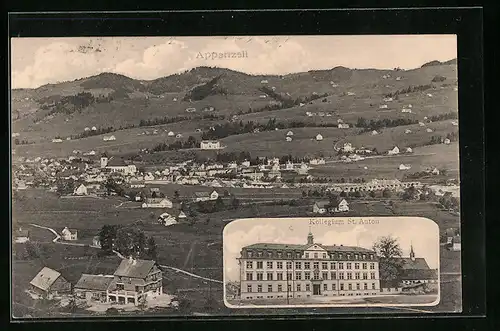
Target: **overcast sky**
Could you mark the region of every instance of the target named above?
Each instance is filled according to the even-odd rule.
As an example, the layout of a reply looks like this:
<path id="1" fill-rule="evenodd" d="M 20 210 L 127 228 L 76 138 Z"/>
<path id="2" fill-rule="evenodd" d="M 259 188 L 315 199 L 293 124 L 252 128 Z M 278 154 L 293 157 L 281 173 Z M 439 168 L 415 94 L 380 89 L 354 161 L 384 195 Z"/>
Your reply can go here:
<path id="1" fill-rule="evenodd" d="M 403 252 L 403 256 L 408 257 L 410 252 L 410 246 L 413 245 L 416 256 L 425 258 L 430 268 L 436 269 L 439 265 L 439 229 L 436 223 L 429 219 L 414 217 L 354 217 L 350 219 L 378 220 L 378 224 L 361 225 L 357 224 L 348 224 L 348 218 L 335 218 L 344 224 L 320 225 L 316 224 L 311 226 L 307 218 L 237 220 L 230 223 L 225 227 L 223 235 L 224 265 L 225 281 L 239 281 L 239 267 L 236 260 L 239 256 L 242 247 L 256 243 L 273 243 L 306 244 L 310 225 L 314 237 L 314 242 L 326 245 L 334 245 L 357 246 L 371 249 L 378 237 L 390 235 L 397 238 Z"/>
<path id="2" fill-rule="evenodd" d="M 249 37 L 138 37 L 16 38 L 11 38 L 12 88 L 35 88 L 45 84 L 72 80 L 105 72 L 119 73 L 137 79 L 155 79 L 199 66 L 213 66 L 224 67 L 252 74 L 284 74 L 319 69 L 329 69 L 335 67 L 392 69 L 398 67 L 405 69 L 412 69 L 432 60 L 446 61 L 457 57 L 456 35 L 396 35 L 362 36 L 311 36 Z M 246 50 L 247 58 L 205 59 L 198 55 L 210 52 L 237 52 Z"/>

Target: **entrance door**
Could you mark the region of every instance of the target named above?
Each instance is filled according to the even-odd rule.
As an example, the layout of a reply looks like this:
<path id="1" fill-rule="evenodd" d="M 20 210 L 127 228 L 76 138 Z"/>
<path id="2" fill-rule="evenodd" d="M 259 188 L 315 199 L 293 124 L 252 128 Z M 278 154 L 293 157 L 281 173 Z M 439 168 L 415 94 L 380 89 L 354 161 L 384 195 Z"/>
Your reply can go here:
<path id="1" fill-rule="evenodd" d="M 313 284 L 313 295 L 321 295 L 321 289 L 320 284 Z"/>

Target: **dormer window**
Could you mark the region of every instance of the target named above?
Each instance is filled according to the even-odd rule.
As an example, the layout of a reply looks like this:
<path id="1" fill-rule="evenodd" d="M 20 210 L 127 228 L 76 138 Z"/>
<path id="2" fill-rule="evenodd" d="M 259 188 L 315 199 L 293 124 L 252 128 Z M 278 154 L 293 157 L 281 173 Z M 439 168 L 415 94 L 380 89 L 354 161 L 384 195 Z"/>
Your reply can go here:
<path id="1" fill-rule="evenodd" d="M 364 259 L 366 259 L 366 254 L 363 254 L 362 257 Z"/>
<path id="2" fill-rule="evenodd" d="M 260 250 L 258 253 L 258 257 L 262 257 L 262 253 Z"/>
<path id="3" fill-rule="evenodd" d="M 247 252 L 247 257 L 250 258 L 252 258 L 252 252 L 250 251 Z"/>
<path id="4" fill-rule="evenodd" d="M 305 254 L 305 258 L 309 258 L 309 253 L 306 252 Z"/>
<path id="5" fill-rule="evenodd" d="M 293 257 L 292 256 L 292 255 L 289 251 L 287 254 L 288 259 L 289 258 Z"/>
<path id="6" fill-rule="evenodd" d="M 301 256 L 301 254 L 300 253 L 296 253 L 296 258 L 300 258 Z"/>
<path id="7" fill-rule="evenodd" d="M 339 259 L 342 259 L 343 255 L 342 253 L 339 253 Z"/>
<path id="8" fill-rule="evenodd" d="M 359 258 L 358 254 L 355 254 L 355 259 L 357 260 Z"/>
<path id="9" fill-rule="evenodd" d="M 325 253 L 323 253 L 323 258 L 326 259 L 327 258 L 327 254 Z"/>
<path id="10" fill-rule="evenodd" d="M 347 259 L 350 259 L 351 255 L 349 254 L 347 254 Z"/>
<path id="11" fill-rule="evenodd" d="M 374 259 L 374 257 L 372 253 L 370 256 L 370 259 Z"/>
<path id="12" fill-rule="evenodd" d="M 268 252 L 268 257 L 271 258 L 272 258 L 272 252 Z"/>

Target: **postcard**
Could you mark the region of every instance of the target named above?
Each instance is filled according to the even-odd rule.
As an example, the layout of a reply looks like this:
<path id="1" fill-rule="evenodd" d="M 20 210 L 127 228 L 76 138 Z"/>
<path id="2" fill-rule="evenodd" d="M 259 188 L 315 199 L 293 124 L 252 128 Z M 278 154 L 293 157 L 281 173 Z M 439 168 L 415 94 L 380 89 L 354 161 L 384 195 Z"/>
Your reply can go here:
<path id="1" fill-rule="evenodd" d="M 414 217 L 389 217 L 355 218 L 332 217 L 328 218 L 294 218 L 244 219 L 236 220 L 226 226 L 224 233 L 224 270 L 225 302 L 229 308 L 309 307 L 336 306 L 436 306 L 439 302 L 439 229 L 436 223 L 429 219 Z"/>
<path id="2" fill-rule="evenodd" d="M 457 35 L 389 35 L 289 36 L 120 37 L 10 38 L 11 85 L 10 102 L 12 211 L 11 232 L 12 316 L 17 319 L 128 316 L 231 316 L 243 315 L 381 312 L 458 312 L 462 311 L 457 46 Z"/>

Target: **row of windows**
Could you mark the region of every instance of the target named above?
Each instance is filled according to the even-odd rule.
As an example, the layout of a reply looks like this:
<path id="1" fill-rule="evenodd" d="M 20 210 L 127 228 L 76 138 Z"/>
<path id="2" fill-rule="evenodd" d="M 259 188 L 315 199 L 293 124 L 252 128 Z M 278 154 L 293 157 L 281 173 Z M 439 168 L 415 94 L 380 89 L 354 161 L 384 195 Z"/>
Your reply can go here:
<path id="1" fill-rule="evenodd" d="M 370 293 L 364 292 L 366 293 L 355 293 L 356 296 L 360 296 L 363 295 L 367 296 L 372 295 L 377 295 L 377 293 L 375 292 Z M 244 298 L 249 300 L 253 299 L 252 295 Z M 254 298 L 260 299 L 264 298 L 264 296 L 257 296 Z M 354 296 L 354 294 L 352 293 L 347 293 L 347 296 Z M 268 298 L 274 298 L 274 296 L 270 295 L 269 295 L 265 297 Z M 277 295 L 276 298 L 282 298 L 285 296 L 279 295 Z M 346 296 L 346 294 L 345 293 L 341 293 L 338 295 L 342 296 Z M 290 294 L 287 296 L 290 298 L 294 297 Z M 299 298 L 302 296 L 300 295 L 296 295 L 297 298 Z M 310 295 L 308 294 L 304 297 L 310 297 Z M 334 294 L 333 292 L 332 296 L 336 296 L 335 292 Z"/>
<path id="2" fill-rule="evenodd" d="M 295 262 L 294 264 L 290 261 L 285 263 L 286 269 L 292 269 L 293 264 L 297 270 L 304 269 L 318 269 L 320 268 L 326 270 L 330 269 L 334 270 L 338 267 L 341 271 L 343 269 L 352 270 L 354 266 L 354 270 L 360 270 L 358 269 L 367 270 L 368 268 L 368 263 L 364 262 L 365 263 L 338 262 L 338 266 L 336 262 L 320 262 L 313 262 L 311 265 L 311 262 Z M 264 261 L 251 261 L 246 261 L 246 269 L 253 269 L 255 262 L 256 266 L 256 269 L 263 269 L 264 265 Z M 267 269 L 273 269 L 276 263 L 276 269 L 283 269 L 284 262 L 280 261 L 267 261 L 265 265 Z M 373 263 L 369 263 L 369 268 L 373 270 L 375 269 L 375 263 L 371 262 Z"/>
<path id="3" fill-rule="evenodd" d="M 342 280 L 347 279 L 347 280 L 356 279 L 376 279 L 376 272 L 353 272 L 312 272 L 307 271 L 303 272 L 299 272 L 291 273 L 293 272 L 284 273 L 280 272 L 276 273 L 276 277 L 274 277 L 275 273 L 271 272 L 266 273 L 266 280 L 284 280 L 286 276 L 286 280 L 311 280 L 309 279 L 318 280 L 334 280 L 338 279 Z M 254 277 L 254 272 L 246 272 L 246 281 L 257 280 L 264 280 L 264 272 L 256 272 Z M 295 278 L 292 277 L 295 273 Z"/>
<path id="4" fill-rule="evenodd" d="M 330 254 L 326 253 L 313 253 L 305 252 L 304 255 L 305 258 L 312 258 L 316 259 L 321 258 L 325 259 L 329 258 L 332 259 L 336 258 L 341 259 L 345 257 L 348 259 L 354 258 L 355 260 L 362 259 L 364 260 L 368 258 L 372 260 L 375 258 L 373 254 L 356 254 L 346 253 L 344 256 L 344 253 Z M 255 255 L 253 251 L 247 251 L 245 255 L 249 258 L 256 257 L 263 257 L 265 256 L 269 258 L 274 257 L 273 252 L 268 251 L 266 255 L 261 251 L 257 251 Z M 302 253 L 296 251 L 295 258 L 302 258 Z M 282 252 L 276 252 L 276 257 L 280 258 L 284 257 Z M 292 258 L 293 254 L 292 252 L 287 252 L 286 255 L 287 258 Z"/>
<path id="5" fill-rule="evenodd" d="M 356 284 L 350 283 L 346 284 L 342 283 L 339 284 L 338 289 L 336 283 L 334 283 L 329 286 L 329 284 L 323 284 L 323 290 L 326 291 L 331 290 L 335 291 L 338 290 L 342 291 L 347 290 L 368 290 L 370 284 L 366 283 L 354 283 Z M 293 288 L 290 283 L 287 288 L 279 284 L 276 286 L 269 284 L 267 286 L 267 292 L 275 292 L 274 289 L 276 289 L 276 292 L 285 292 L 288 287 L 288 292 L 292 292 Z M 311 289 L 310 284 L 306 284 L 304 288 L 301 284 L 297 284 L 294 290 L 298 292 L 303 291 L 310 291 Z M 255 286 L 250 283 L 247 287 L 247 292 L 250 293 L 254 291 Z M 260 284 L 256 286 L 256 291 L 259 293 L 263 292 L 264 287 Z M 376 283 L 371 283 L 371 289 L 374 290 L 376 289 Z"/>

